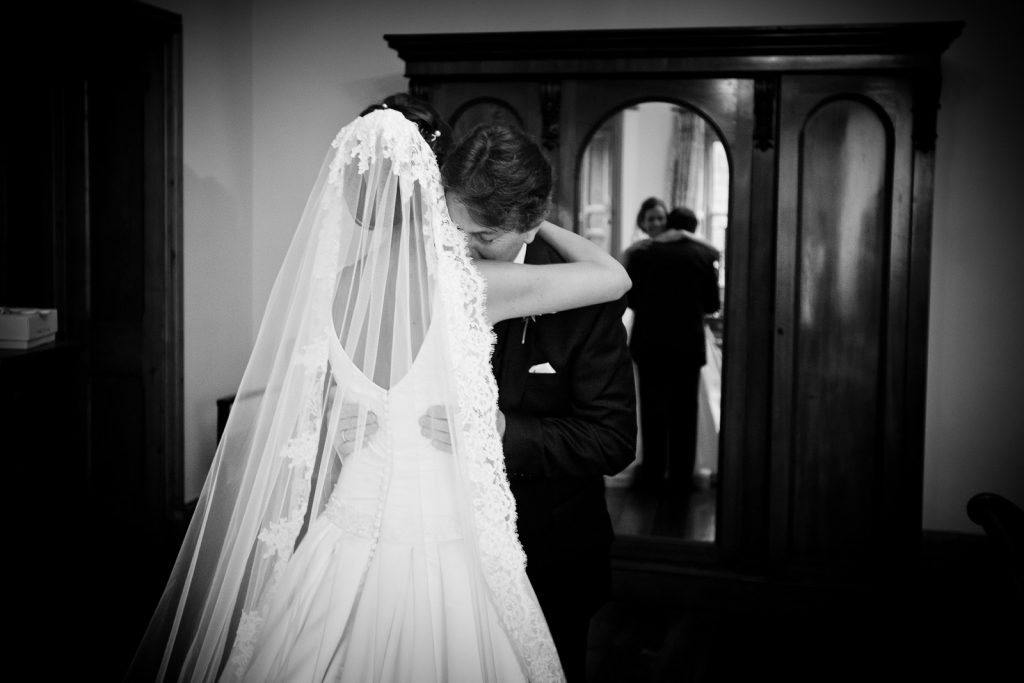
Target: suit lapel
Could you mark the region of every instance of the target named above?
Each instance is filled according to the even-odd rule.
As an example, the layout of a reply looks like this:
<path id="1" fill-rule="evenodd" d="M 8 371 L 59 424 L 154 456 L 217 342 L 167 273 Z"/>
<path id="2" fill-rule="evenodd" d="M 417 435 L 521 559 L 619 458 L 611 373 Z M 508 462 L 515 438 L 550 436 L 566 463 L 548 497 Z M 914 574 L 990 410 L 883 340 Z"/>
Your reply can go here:
<path id="1" fill-rule="evenodd" d="M 498 340 L 495 352 L 495 374 L 499 389 L 499 406 L 518 406 L 525 390 L 525 381 L 528 370 L 528 359 L 524 345 L 520 343 L 523 324 L 522 319 L 513 319 L 500 322 L 496 329 Z"/>
<path id="2" fill-rule="evenodd" d="M 524 321 L 521 317 L 500 322 L 494 327 L 498 338 L 493 359 L 494 370 L 499 389 L 499 405 L 509 407 L 520 406 L 526 383 L 532 356 L 530 342 L 536 330 L 532 330 L 523 344 Z M 542 264 L 551 262 L 548 245 L 538 238 L 526 248 L 525 264 Z M 530 327 L 534 327 L 537 323 L 531 321 Z"/>

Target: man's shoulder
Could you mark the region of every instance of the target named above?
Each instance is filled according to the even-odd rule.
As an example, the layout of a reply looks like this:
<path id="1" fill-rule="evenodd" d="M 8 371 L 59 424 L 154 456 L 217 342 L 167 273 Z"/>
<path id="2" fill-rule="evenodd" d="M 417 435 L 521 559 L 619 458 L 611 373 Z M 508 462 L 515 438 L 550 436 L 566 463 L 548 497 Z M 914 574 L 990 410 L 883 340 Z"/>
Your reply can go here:
<path id="1" fill-rule="evenodd" d="M 539 265 L 554 263 L 566 263 L 565 259 L 546 241 L 538 234 L 531 243 L 527 245 L 527 249 L 524 262 L 528 264 Z"/>
<path id="2" fill-rule="evenodd" d="M 633 243 L 626 248 L 623 253 L 623 258 L 626 260 L 638 256 L 642 257 L 651 252 L 656 242 L 650 239 L 644 239 Z"/>
<path id="3" fill-rule="evenodd" d="M 701 242 L 694 241 L 693 243 L 696 247 L 699 253 L 706 258 L 714 260 L 720 258 L 720 252 L 716 248 Z"/>
<path id="4" fill-rule="evenodd" d="M 662 243 L 659 245 L 664 253 L 685 254 L 691 256 L 695 256 L 703 260 L 715 260 L 719 258 L 719 251 L 715 248 L 695 239 L 682 238 L 677 240 Z"/>

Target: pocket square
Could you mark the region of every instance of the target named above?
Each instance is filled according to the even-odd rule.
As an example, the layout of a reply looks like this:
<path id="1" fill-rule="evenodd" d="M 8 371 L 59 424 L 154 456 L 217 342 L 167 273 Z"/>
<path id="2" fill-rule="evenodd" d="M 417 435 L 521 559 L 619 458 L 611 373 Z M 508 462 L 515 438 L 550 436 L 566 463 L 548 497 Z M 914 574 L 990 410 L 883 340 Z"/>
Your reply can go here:
<path id="1" fill-rule="evenodd" d="M 556 372 L 554 368 L 548 363 L 541 364 L 535 365 L 529 368 L 529 374 L 555 374 Z"/>

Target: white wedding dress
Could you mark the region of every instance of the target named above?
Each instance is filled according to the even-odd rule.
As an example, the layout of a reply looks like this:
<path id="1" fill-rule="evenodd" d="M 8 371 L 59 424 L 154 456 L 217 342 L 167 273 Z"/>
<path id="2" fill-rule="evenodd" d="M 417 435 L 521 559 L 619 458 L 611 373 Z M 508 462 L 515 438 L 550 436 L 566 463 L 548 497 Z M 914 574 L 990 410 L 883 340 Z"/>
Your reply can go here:
<path id="1" fill-rule="evenodd" d="M 437 395 L 436 388 L 449 386 L 439 369 L 424 362 L 439 336 L 432 327 L 408 373 L 390 391 L 375 385 L 356 368 L 338 343 L 328 347 L 332 371 L 380 421 L 380 429 L 365 447 L 347 456 L 326 511 L 313 524 L 285 568 L 243 681 L 377 681 L 423 683 L 434 681 L 526 681 L 526 677 L 493 607 L 487 604 L 487 623 L 481 625 L 475 607 L 473 564 L 458 520 L 452 454 L 434 448 L 420 432 L 418 420 L 431 405 L 450 403 L 454 397 Z"/>

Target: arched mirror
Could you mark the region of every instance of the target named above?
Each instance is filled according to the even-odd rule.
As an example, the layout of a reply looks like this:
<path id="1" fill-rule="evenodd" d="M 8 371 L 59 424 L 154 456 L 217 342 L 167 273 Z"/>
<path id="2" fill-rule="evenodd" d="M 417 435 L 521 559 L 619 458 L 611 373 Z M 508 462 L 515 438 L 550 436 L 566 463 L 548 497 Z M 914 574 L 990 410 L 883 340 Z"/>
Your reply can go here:
<path id="1" fill-rule="evenodd" d="M 588 138 L 579 157 L 577 224 L 581 233 L 629 265 L 635 283 L 624 319 L 636 365 L 639 434 L 637 460 L 618 476 L 606 478 L 608 506 L 617 535 L 670 538 L 713 543 L 716 535 L 721 404 L 726 234 L 729 222 L 730 169 L 725 146 L 715 127 L 699 113 L 677 102 L 651 101 L 628 106 L 604 120 Z M 641 215 L 640 209 L 651 196 L 661 201 Z"/>

